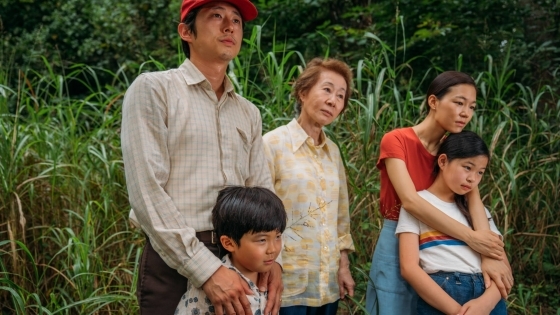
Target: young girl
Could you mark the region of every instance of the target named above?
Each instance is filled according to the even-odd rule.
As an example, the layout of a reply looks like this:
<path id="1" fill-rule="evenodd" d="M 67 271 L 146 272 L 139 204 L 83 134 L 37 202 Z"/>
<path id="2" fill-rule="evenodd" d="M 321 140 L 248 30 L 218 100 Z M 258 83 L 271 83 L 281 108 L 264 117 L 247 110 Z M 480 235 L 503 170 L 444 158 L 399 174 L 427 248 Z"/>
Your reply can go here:
<path id="1" fill-rule="evenodd" d="M 496 315 L 507 314 L 505 304 L 496 285 L 491 285 L 486 291 L 481 268 L 481 256 L 463 242 L 438 231 L 423 223 L 401 208 L 399 219 L 396 231 L 399 241 L 401 274 L 417 292 L 420 298 L 417 305 L 417 314 L 489 314 Z M 419 192 L 420 196 L 450 217 L 467 226 L 472 225 L 465 194 L 478 186 L 489 160 L 489 151 L 483 140 L 472 131 L 463 132 L 449 135 L 442 143 L 437 153 L 433 173 L 436 179 L 428 189 Z M 500 234 L 487 211 L 486 211 L 491 230 Z"/>

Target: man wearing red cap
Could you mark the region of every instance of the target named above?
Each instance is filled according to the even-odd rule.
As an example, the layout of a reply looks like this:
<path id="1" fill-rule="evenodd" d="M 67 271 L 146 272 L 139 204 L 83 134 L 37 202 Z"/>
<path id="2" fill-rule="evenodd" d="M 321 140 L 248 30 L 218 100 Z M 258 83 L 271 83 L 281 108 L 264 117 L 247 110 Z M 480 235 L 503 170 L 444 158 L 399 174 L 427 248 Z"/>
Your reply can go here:
<path id="1" fill-rule="evenodd" d="M 187 286 L 187 279 L 196 287 L 201 287 L 209 298 L 217 315 L 251 315 L 250 304 L 246 295 L 253 293 L 236 272 L 222 266 L 218 249 L 211 221 L 211 212 L 220 189 L 229 185 L 262 186 L 273 190 L 261 139 L 262 125 L 259 111 L 254 105 L 236 93 L 226 73 L 228 64 L 239 52 L 243 37 L 243 23 L 253 19 L 258 15 L 255 6 L 248 0 L 183 0 L 181 8 L 181 22 L 178 29 L 187 58 L 178 69 L 141 74 L 132 84 L 124 97 L 121 141 L 129 199 L 132 207 L 130 218 L 133 224 L 141 228 L 148 238 L 140 262 L 137 292 L 141 314 L 172 314 Z M 259 289 L 268 291 L 268 302 L 264 313 L 278 314 L 282 289 L 280 265 L 276 263 L 272 271 L 259 277 Z"/>

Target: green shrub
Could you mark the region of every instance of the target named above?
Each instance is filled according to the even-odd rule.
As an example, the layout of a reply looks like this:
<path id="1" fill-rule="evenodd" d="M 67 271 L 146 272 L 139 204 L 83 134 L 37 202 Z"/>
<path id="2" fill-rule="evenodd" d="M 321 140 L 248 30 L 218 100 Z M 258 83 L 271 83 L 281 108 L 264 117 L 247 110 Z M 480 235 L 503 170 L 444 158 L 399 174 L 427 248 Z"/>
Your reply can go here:
<path id="1" fill-rule="evenodd" d="M 144 238 L 140 232 L 130 228 L 127 218 L 129 206 L 123 173 L 119 134 L 122 96 L 132 80 L 125 69 L 113 71 L 77 64 L 63 69 L 54 67 L 47 57 L 31 61 L 39 68 L 24 71 L 0 68 L 0 144 L 0 306 L 5 314 L 136 314 L 138 309 L 135 297 L 137 269 Z M 512 73 L 516 69 L 507 57 L 495 61 L 487 56 L 485 66 L 474 73 L 480 90 L 476 115 L 469 126 L 490 144 L 493 156 L 481 188 L 483 198 L 505 236 L 506 250 L 513 267 L 516 284 L 508 301 L 510 314 L 553 314 L 560 306 L 556 286 L 560 279 L 560 226 L 557 214 L 559 208 L 560 148 L 560 95 L 548 85 L 535 89 L 516 82 Z M 375 167 L 381 136 L 390 129 L 414 124 L 422 118 L 423 83 L 436 76 L 436 69 L 430 69 L 414 80 L 410 63 L 400 63 L 396 51 L 372 33 L 365 33 L 371 48 L 370 57 L 351 63 L 355 76 L 355 92 L 346 113 L 325 130 L 341 149 L 349 181 L 352 231 L 357 250 L 350 257 L 357 286 L 355 298 L 341 304 L 340 312 L 361 314 L 371 257 L 382 222 L 378 209 L 379 174 Z M 245 47 L 246 51 L 231 63 L 229 72 L 238 92 L 254 102 L 261 110 L 265 132 L 287 122 L 293 116 L 293 100 L 289 97 L 290 85 L 306 61 L 301 53 L 274 46 L 271 52 L 260 47 L 262 28 L 254 27 Z M 152 61 L 137 68 L 142 70 L 164 68 L 163 64 Z M 84 96 L 78 97 L 69 92 L 72 85 L 80 85 Z M 110 84 L 101 84 L 100 76 L 111 77 Z"/>

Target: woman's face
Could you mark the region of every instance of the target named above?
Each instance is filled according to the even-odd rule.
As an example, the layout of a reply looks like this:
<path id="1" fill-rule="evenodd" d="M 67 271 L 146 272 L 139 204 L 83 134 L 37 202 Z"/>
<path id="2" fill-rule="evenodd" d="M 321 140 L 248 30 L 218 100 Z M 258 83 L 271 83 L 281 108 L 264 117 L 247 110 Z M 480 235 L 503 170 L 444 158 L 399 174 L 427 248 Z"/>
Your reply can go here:
<path id="1" fill-rule="evenodd" d="M 344 78 L 335 72 L 328 70 L 323 70 L 320 74 L 319 78 L 316 84 L 308 91 L 300 94 L 301 104 L 301 111 L 300 118 L 303 122 L 323 126 L 330 124 L 335 119 L 336 119 L 344 107 L 347 84 Z"/>
<path id="2" fill-rule="evenodd" d="M 461 84 L 450 87 L 448 93 L 439 99 L 432 94 L 428 99 L 431 110 L 435 115 L 436 122 L 445 130 L 452 133 L 457 133 L 462 131 L 465 126 L 469 123 L 472 118 L 476 104 L 476 88 L 469 84 Z"/>

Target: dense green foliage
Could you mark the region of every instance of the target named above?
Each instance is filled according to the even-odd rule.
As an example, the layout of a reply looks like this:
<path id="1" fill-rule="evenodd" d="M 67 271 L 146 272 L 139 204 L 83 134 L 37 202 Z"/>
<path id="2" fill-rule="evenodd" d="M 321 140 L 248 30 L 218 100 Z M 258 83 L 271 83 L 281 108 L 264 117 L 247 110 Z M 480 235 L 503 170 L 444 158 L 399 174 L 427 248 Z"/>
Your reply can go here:
<path id="1" fill-rule="evenodd" d="M 448 69 L 458 68 L 457 57 L 463 55 L 463 70 L 472 73 L 484 69 L 486 54 L 501 59 L 510 46 L 511 62 L 516 65 L 514 76 L 517 82 L 536 88 L 547 84 L 556 88 L 560 83 L 555 73 L 560 65 L 560 3 L 556 0 L 442 0 L 438 1 L 302 0 L 261 0 L 254 1 L 260 13 L 253 25 L 265 25 L 262 36 L 263 50 L 293 50 L 301 52 L 306 59 L 327 54 L 339 57 L 353 63 L 372 54 L 372 45 L 365 34 L 376 36 L 391 46 L 399 63 L 409 63 L 415 71 L 409 76 L 417 82 L 429 68 Z M 0 0 L 0 65 L 28 69 L 38 69 L 37 55 L 45 56 L 56 66 L 80 63 L 117 71 L 122 65 L 130 77 L 135 74 L 139 65 L 151 57 L 169 67 L 175 65 L 179 42 L 176 31 L 180 1 L 163 0 L 159 1 L 134 0 L 125 2 L 104 0 L 93 1 L 81 0 Z M 103 75 L 99 77 L 105 83 L 112 78 Z M 75 88 L 72 93 L 83 93 Z"/>
<path id="2" fill-rule="evenodd" d="M 52 62 L 52 66 L 60 69 L 76 63 L 117 71 L 122 66 L 126 67 L 129 75 L 137 71 L 139 64 L 152 57 L 164 61 L 170 61 L 171 56 L 175 56 L 177 42 L 176 29 L 179 14 L 170 14 L 179 10 L 180 1 L 154 1 L 138 0 L 126 1 L 46 0 L 41 1 L 27 0 L 0 0 L 0 31 L 1 37 L 0 66 L 18 69 L 41 69 L 41 62 L 38 56 L 44 56 Z M 113 78 L 101 73 L 98 78 L 104 83 L 108 83 Z M 78 84 L 73 90 L 73 94 L 83 93 Z"/>
<path id="3" fill-rule="evenodd" d="M 348 111 L 326 130 L 341 149 L 347 169 L 351 199 L 351 217 L 357 251 L 351 255 L 354 276 L 358 285 L 355 298 L 339 307 L 343 311 L 361 315 L 370 260 L 381 224 L 378 208 L 379 174 L 374 166 L 381 137 L 387 130 L 416 123 L 423 117 L 422 98 L 427 85 L 440 70 L 456 69 L 471 72 L 480 87 L 478 111 L 468 128 L 482 134 L 494 153 L 481 187 L 483 198 L 505 236 L 506 250 L 513 265 L 516 284 L 508 301 L 510 314 L 560 314 L 560 299 L 557 285 L 560 281 L 560 195 L 560 2 L 551 0 L 420 1 L 312 0 L 254 0 L 261 14 L 246 30 L 246 42 L 239 57 L 232 62 L 229 74 L 238 92 L 255 103 L 262 112 L 264 132 L 286 123 L 293 115 L 293 101 L 289 96 L 293 80 L 310 57 L 330 55 L 345 59 L 355 71 L 354 92 Z M 0 0 L 0 314 L 137 314 L 135 289 L 139 254 L 145 239 L 139 231 L 130 228 L 127 219 L 129 207 L 124 179 L 119 134 L 122 96 L 139 72 L 174 67 L 183 60 L 176 31 L 180 1 L 170 1 Z"/>
<path id="4" fill-rule="evenodd" d="M 43 63 L 42 68 L 18 72 L 1 68 L 0 75 L 0 165 L 0 301 L 3 314 L 95 314 L 100 313 L 133 314 L 137 312 L 135 289 L 139 255 L 144 239 L 140 232 L 129 227 L 127 216 L 129 207 L 124 179 L 119 137 L 120 109 L 123 93 L 131 81 L 124 71 L 95 70 L 85 65 L 75 65 L 56 72 L 47 59 L 40 59 Z M 468 128 L 480 133 L 490 145 L 493 155 L 489 169 L 481 187 L 484 201 L 492 211 L 499 228 L 504 232 L 507 252 L 513 265 L 516 284 L 508 301 L 510 314 L 557 314 L 560 307 L 557 284 L 560 280 L 560 226 L 558 222 L 560 163 L 560 96 L 549 86 L 534 90 L 513 80 L 513 69 L 507 57 L 495 62 L 488 58 L 484 70 L 474 73 L 480 88 L 478 111 Z M 341 313 L 361 314 L 370 259 L 381 224 L 378 208 L 379 174 L 374 166 L 381 137 L 388 129 L 417 123 L 422 117 L 423 82 L 412 84 L 409 64 L 399 62 L 396 53 L 385 42 L 377 41 L 369 57 L 352 64 L 355 75 L 355 91 L 348 110 L 326 130 L 342 151 L 349 178 L 352 228 L 357 250 L 351 257 L 354 276 L 358 285 L 356 297 L 340 306 Z M 265 132 L 287 122 L 292 116 L 293 101 L 289 98 L 290 84 L 306 60 L 294 50 L 277 53 L 261 49 L 261 27 L 254 27 L 244 54 L 231 63 L 230 75 L 240 93 L 254 102 L 261 110 Z M 70 84 L 80 84 L 87 93 L 80 97 L 73 96 L 69 89 Z M 435 77 L 437 71 L 430 69 L 421 76 L 428 81 Z M 141 69 L 165 67 L 155 62 L 148 62 Z M 99 75 L 112 78 L 110 84 L 99 84 Z"/>

